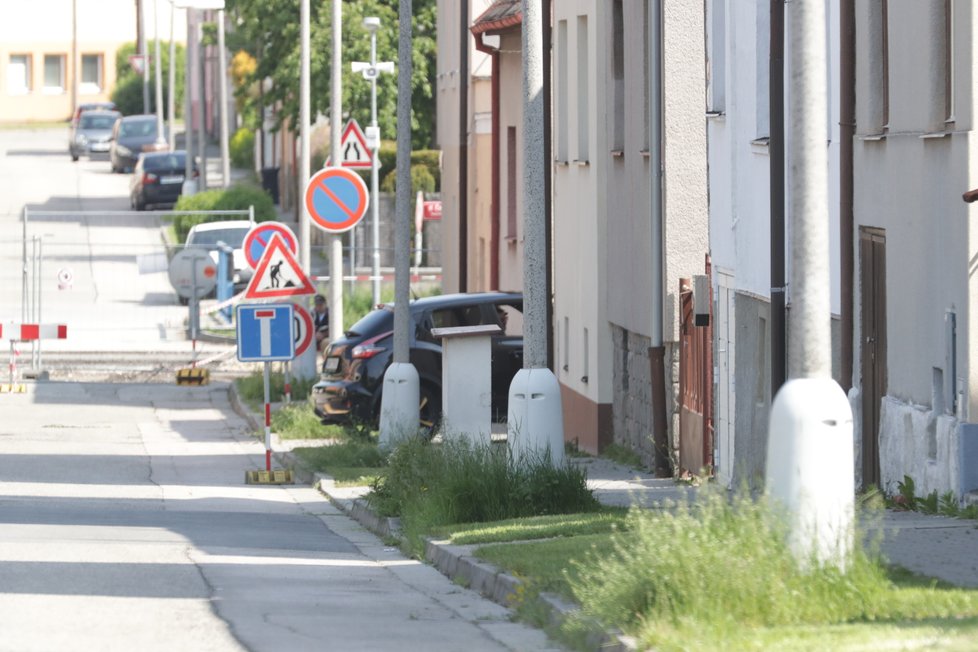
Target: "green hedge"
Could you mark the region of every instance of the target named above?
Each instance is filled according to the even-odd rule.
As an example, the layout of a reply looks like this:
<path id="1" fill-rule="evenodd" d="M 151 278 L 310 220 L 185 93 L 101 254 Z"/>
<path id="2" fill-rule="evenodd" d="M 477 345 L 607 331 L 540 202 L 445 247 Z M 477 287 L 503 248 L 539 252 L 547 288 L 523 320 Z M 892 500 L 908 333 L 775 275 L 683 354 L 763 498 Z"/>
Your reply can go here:
<path id="1" fill-rule="evenodd" d="M 415 191 L 436 192 L 440 190 L 441 177 L 440 160 L 441 150 L 417 150 L 411 152 L 412 177 L 414 181 Z M 396 141 L 382 141 L 378 154 L 381 166 L 381 183 L 387 192 L 394 189 L 396 182 L 392 177 L 396 177 Z M 414 172 L 415 167 L 424 167 L 431 179 L 430 183 L 423 174 Z"/>
<path id="2" fill-rule="evenodd" d="M 254 149 L 255 135 L 253 130 L 243 127 L 236 131 L 230 141 L 229 145 L 231 164 L 235 167 L 249 171 L 254 169 Z"/>
<path id="3" fill-rule="evenodd" d="M 175 206 L 174 211 L 247 210 L 249 206 L 254 206 L 256 222 L 275 220 L 277 216 L 272 199 L 269 194 L 259 187 L 249 184 L 238 184 L 226 189 L 212 189 L 189 196 L 181 196 Z M 205 222 L 227 220 L 236 218 L 220 215 L 190 214 L 192 215 L 177 215 L 174 219 L 174 231 L 179 242 L 184 242 L 189 231 L 194 225 Z"/>

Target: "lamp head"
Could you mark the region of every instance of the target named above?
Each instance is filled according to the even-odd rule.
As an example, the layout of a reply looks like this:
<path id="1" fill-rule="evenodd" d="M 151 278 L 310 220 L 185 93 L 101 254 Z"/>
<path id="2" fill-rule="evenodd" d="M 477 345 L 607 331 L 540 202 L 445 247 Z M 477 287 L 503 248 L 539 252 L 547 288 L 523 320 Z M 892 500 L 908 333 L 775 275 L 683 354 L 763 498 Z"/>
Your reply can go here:
<path id="1" fill-rule="evenodd" d="M 363 21 L 362 23 L 363 27 L 372 33 L 376 31 L 379 27 L 381 22 L 379 17 L 373 16 L 363 17 Z"/>

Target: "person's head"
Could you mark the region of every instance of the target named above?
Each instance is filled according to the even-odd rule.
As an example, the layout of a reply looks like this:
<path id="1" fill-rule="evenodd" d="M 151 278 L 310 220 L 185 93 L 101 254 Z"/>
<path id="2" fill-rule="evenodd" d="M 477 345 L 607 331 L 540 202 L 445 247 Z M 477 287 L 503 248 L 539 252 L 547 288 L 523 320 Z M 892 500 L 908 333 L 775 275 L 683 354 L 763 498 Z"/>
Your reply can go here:
<path id="1" fill-rule="evenodd" d="M 314 308 L 317 312 L 321 312 L 325 311 L 327 306 L 325 298 L 323 295 L 317 294 L 314 299 Z"/>

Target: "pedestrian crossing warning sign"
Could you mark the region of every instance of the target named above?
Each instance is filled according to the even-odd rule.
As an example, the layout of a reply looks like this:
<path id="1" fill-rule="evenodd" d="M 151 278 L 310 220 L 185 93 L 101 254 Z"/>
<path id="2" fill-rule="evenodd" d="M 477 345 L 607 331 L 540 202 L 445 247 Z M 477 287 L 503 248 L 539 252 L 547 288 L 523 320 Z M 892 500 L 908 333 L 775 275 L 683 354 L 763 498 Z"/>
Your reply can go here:
<path id="1" fill-rule="evenodd" d="M 315 294 L 315 289 L 280 236 L 276 234 L 272 238 L 257 266 L 254 274 L 244 296 L 249 299 L 277 298 Z"/>

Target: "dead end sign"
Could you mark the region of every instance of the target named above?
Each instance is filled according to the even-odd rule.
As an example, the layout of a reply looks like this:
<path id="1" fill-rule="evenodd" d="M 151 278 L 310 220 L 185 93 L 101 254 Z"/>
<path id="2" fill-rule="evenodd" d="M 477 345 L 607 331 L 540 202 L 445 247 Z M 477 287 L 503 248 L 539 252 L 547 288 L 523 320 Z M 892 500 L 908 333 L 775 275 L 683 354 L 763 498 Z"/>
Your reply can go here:
<path id="1" fill-rule="evenodd" d="M 304 194 L 305 204 L 311 219 L 320 229 L 333 233 L 343 233 L 355 227 L 365 214 L 369 203 L 369 196 L 365 182 L 356 172 L 340 167 L 331 167 L 320 170 L 311 177 Z"/>

